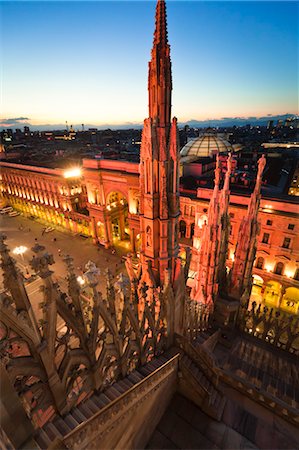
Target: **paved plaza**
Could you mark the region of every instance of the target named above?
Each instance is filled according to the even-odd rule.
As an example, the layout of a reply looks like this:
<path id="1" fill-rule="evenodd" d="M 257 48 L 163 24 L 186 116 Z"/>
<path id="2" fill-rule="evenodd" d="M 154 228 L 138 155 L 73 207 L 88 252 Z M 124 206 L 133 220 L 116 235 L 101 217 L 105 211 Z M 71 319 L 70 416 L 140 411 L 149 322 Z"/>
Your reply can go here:
<path id="1" fill-rule="evenodd" d="M 101 270 L 100 281 L 98 287 L 101 292 L 105 294 L 104 272 L 108 267 L 111 271 L 113 276 L 117 276 L 120 272 L 126 273 L 124 262 L 121 260 L 122 254 L 118 251 L 95 246 L 90 238 L 85 238 L 79 235 L 73 235 L 68 232 L 64 232 L 56 230 L 46 233 L 43 231 L 46 226 L 35 220 L 29 219 L 22 216 L 10 217 L 7 215 L 0 215 L 0 232 L 7 236 L 6 242 L 12 254 L 23 274 L 29 273 L 33 272 L 30 266 L 30 262 L 34 254 L 32 248 L 36 242 L 41 245 L 45 246 L 48 253 L 53 254 L 55 263 L 51 267 L 54 273 L 52 278 L 58 281 L 63 290 L 67 290 L 66 275 L 66 268 L 62 256 L 67 254 L 73 257 L 75 270 L 78 276 L 83 274 L 86 270 L 85 265 L 89 260 L 95 263 L 97 267 Z M 38 303 L 42 301 L 42 295 L 40 291 L 41 280 L 38 278 L 27 285 L 26 288 L 35 310 Z M 15 247 L 23 246 L 27 248 L 23 255 L 16 255 L 12 253 Z M 1 273 L 0 285 L 0 289 L 3 290 L 3 282 Z"/>

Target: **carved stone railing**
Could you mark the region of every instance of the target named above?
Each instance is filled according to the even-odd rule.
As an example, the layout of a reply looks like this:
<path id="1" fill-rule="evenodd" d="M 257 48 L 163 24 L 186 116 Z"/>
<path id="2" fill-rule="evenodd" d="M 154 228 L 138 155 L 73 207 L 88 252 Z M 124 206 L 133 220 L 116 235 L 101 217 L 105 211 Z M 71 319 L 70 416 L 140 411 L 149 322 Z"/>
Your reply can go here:
<path id="1" fill-rule="evenodd" d="M 207 330 L 209 326 L 210 311 L 211 311 L 209 306 L 190 299 L 191 298 L 185 298 L 184 321 L 184 334 L 187 339 L 191 341 L 195 340 L 198 336 L 200 332 Z"/>
<path id="2" fill-rule="evenodd" d="M 213 383 L 214 387 L 218 386 L 219 373 L 219 369 L 216 365 L 214 360 L 212 354 L 210 354 L 200 346 L 195 346 L 186 338 L 182 336 L 176 335 L 175 338 L 175 344 L 186 353 L 191 360 L 199 367 L 209 380 L 212 385 Z"/>
<path id="3" fill-rule="evenodd" d="M 175 389 L 178 368 L 179 354 L 177 354 L 143 380 L 133 386 L 126 392 L 110 403 L 89 419 L 80 425 L 74 430 L 64 437 L 63 442 L 66 447 L 74 450 L 79 449 L 102 448 L 106 437 L 111 438 L 111 433 L 118 433 L 117 427 L 125 420 L 128 419 L 128 415 L 133 416 L 139 413 L 144 414 L 143 404 L 154 404 L 150 400 L 158 390 L 164 391 L 164 386 L 170 382 Z M 165 394 L 165 392 L 158 394 L 156 401 L 156 405 L 160 404 L 159 396 Z M 158 406 L 154 406 L 154 414 L 157 414 Z"/>
<path id="4" fill-rule="evenodd" d="M 267 343 L 286 351 L 295 355 L 299 355 L 299 317 L 281 313 L 280 311 L 274 311 L 272 308 L 264 307 L 253 302 L 251 310 L 247 310 L 246 308 L 241 308 L 239 314 L 239 329 Z"/>
<path id="5" fill-rule="evenodd" d="M 65 414 L 94 390 L 102 390 L 119 379 L 125 377 L 136 368 L 143 365 L 164 351 L 167 346 L 167 324 L 165 306 L 167 299 L 162 291 L 151 289 L 148 296 L 149 287 L 143 283 L 139 285 L 129 282 L 122 277 L 115 283 L 109 271 L 105 274 L 106 280 L 106 299 L 98 292 L 99 271 L 92 262 L 88 262 L 84 276 L 89 301 L 84 303 L 71 257 L 63 257 L 67 267 L 67 288 L 64 293 L 61 288 L 52 278 L 53 273 L 49 266 L 54 263 L 53 257 L 45 251 L 45 247 L 37 245 L 32 249 L 35 254 L 31 265 L 42 281 L 41 319 L 37 320 L 14 260 L 10 256 L 4 236 L 0 236 L 0 251 L 4 276 L 4 282 L 7 293 L 0 296 L 0 357 L 26 411 L 28 416 L 36 427 L 42 427 L 54 413 Z M 58 320 L 61 326 L 57 329 Z"/>

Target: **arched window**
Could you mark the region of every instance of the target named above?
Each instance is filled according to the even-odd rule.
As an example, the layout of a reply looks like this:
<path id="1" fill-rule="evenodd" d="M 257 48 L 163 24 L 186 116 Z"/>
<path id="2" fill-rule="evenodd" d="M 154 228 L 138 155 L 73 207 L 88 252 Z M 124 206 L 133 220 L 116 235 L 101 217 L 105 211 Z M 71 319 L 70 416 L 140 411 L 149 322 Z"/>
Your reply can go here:
<path id="1" fill-rule="evenodd" d="M 191 231 L 190 236 L 192 239 L 194 235 L 195 223 L 192 223 L 191 226 Z"/>
<path id="2" fill-rule="evenodd" d="M 147 226 L 146 231 L 146 246 L 149 247 L 152 245 L 152 241 L 151 228 L 150 226 Z"/>
<path id="3" fill-rule="evenodd" d="M 186 234 L 186 222 L 182 220 L 181 220 L 179 224 L 180 237 L 184 238 Z"/>
<path id="4" fill-rule="evenodd" d="M 274 273 L 279 275 L 283 275 L 284 268 L 284 264 L 282 262 L 278 262 L 275 267 L 274 272 Z"/>
<path id="5" fill-rule="evenodd" d="M 256 264 L 256 268 L 261 269 L 263 269 L 264 263 L 264 259 L 263 257 L 259 257 L 257 260 Z"/>

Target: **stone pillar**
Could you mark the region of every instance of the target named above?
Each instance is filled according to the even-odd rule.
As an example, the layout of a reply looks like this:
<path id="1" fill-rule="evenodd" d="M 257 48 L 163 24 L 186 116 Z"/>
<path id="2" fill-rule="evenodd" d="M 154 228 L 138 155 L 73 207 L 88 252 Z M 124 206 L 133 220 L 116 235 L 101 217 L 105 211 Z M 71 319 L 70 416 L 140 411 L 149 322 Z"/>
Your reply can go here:
<path id="1" fill-rule="evenodd" d="M 10 441 L 16 449 L 23 448 L 24 444 L 30 442 L 31 445 L 26 448 L 38 449 L 38 447 L 31 438 L 34 432 L 32 424 L 27 416 L 18 396 L 10 381 L 6 370 L 2 363 L 0 365 L 0 390 L 1 394 L 0 399 L 0 425 L 3 430 Z"/>
<path id="2" fill-rule="evenodd" d="M 130 236 L 131 252 L 135 255 L 136 253 L 136 232 L 134 228 L 131 228 L 130 232 Z"/>
<path id="3" fill-rule="evenodd" d="M 125 225 L 124 216 L 124 212 L 123 207 L 119 212 L 119 225 L 120 239 L 123 240 L 125 239 Z"/>
<path id="4" fill-rule="evenodd" d="M 78 225 L 75 219 L 73 222 L 73 229 L 74 233 L 78 233 Z"/>
<path id="5" fill-rule="evenodd" d="M 283 297 L 285 295 L 286 291 L 286 286 L 282 286 L 281 290 L 280 295 L 278 298 L 277 303 L 277 308 L 280 308 Z"/>
<path id="6" fill-rule="evenodd" d="M 185 237 L 188 238 L 190 238 L 191 234 L 191 224 L 189 223 L 187 224 L 186 225 L 186 233 Z"/>
<path id="7" fill-rule="evenodd" d="M 105 242 L 105 248 L 109 248 L 113 242 L 112 235 L 110 218 L 109 215 L 105 215 L 104 213 L 104 224 Z"/>
<path id="8" fill-rule="evenodd" d="M 92 239 L 94 244 L 97 244 L 98 242 L 97 227 L 96 222 L 94 217 L 91 217 L 91 225 L 90 223 L 91 229 Z"/>
<path id="9" fill-rule="evenodd" d="M 69 218 L 67 217 L 65 217 L 65 228 L 68 230 L 70 230 Z"/>

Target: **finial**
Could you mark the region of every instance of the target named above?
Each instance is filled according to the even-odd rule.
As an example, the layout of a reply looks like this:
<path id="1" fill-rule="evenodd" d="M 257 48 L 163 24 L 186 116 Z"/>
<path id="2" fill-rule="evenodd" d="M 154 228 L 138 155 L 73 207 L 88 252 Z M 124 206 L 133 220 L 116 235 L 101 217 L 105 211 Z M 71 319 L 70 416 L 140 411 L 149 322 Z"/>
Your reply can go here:
<path id="1" fill-rule="evenodd" d="M 258 170 L 256 180 L 255 190 L 254 190 L 257 194 L 260 190 L 260 189 L 262 181 L 262 176 L 266 163 L 266 159 L 264 153 L 260 159 L 259 157 L 258 164 Z"/>
<path id="2" fill-rule="evenodd" d="M 166 8 L 165 1 L 163 0 L 159 0 L 157 1 L 156 10 L 156 26 L 154 36 L 154 45 L 158 45 L 159 44 L 163 46 L 167 46 L 168 44 L 167 33 L 167 21 Z"/>
<path id="3" fill-rule="evenodd" d="M 51 265 L 55 263 L 54 259 L 52 254 L 47 254 L 49 253 L 45 252 L 44 253 L 45 247 L 40 245 L 36 243 L 32 250 L 36 255 L 30 262 L 30 264 L 33 269 L 42 278 L 47 278 L 52 275 L 53 271 L 49 270 L 49 265 Z"/>
<path id="4" fill-rule="evenodd" d="M 215 186 L 219 187 L 220 179 L 220 166 L 219 157 L 219 153 L 217 153 L 216 156 L 216 167 L 214 173 L 215 173 L 214 184 L 215 182 Z"/>
<path id="5" fill-rule="evenodd" d="M 232 165 L 232 158 L 231 153 L 228 154 L 227 163 L 227 170 L 225 175 L 225 179 L 224 183 L 223 190 L 226 191 L 229 189 L 229 182 L 231 173 Z"/>
<path id="6" fill-rule="evenodd" d="M 266 163 L 266 159 L 264 153 L 261 158 L 258 161 L 258 172 L 257 177 L 261 177 L 265 167 Z"/>
<path id="7" fill-rule="evenodd" d="M 100 269 L 98 269 L 95 263 L 91 261 L 87 261 L 89 262 L 85 265 L 85 268 L 88 270 L 84 273 L 83 277 L 86 281 L 89 286 L 94 287 L 98 284 L 99 280 L 100 273 L 101 273 Z"/>

